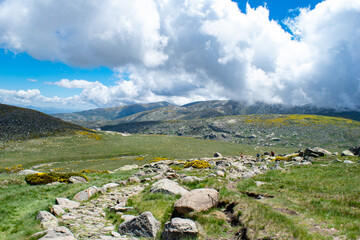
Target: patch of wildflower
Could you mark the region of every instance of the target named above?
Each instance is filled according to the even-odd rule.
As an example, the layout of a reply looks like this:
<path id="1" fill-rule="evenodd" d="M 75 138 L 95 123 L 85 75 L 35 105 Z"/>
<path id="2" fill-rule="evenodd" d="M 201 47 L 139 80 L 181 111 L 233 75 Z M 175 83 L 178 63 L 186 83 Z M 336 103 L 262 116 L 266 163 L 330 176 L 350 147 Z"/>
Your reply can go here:
<path id="1" fill-rule="evenodd" d="M 207 161 L 201 160 L 193 160 L 195 161 L 191 161 L 184 164 L 184 168 L 188 168 L 191 167 L 199 169 L 205 168 L 209 168 L 211 167 L 209 163 Z"/>

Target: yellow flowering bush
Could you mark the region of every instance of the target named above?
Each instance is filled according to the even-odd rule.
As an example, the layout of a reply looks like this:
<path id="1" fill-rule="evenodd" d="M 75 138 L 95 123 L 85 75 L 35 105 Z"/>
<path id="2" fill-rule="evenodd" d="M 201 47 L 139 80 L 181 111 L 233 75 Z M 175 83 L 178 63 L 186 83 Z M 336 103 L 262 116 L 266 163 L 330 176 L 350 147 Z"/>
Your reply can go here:
<path id="1" fill-rule="evenodd" d="M 111 172 L 104 170 L 104 171 L 89 169 L 85 169 L 79 172 L 82 173 L 99 173 L 104 174 L 108 174 Z"/>
<path id="2" fill-rule="evenodd" d="M 191 167 L 199 169 L 204 168 L 209 168 L 211 167 L 209 163 L 207 161 L 201 160 L 193 160 L 195 161 L 191 161 L 184 164 L 184 168 L 188 168 Z"/>
<path id="3" fill-rule="evenodd" d="M 24 170 L 24 167 L 23 169 L 21 163 L 20 165 L 16 165 L 12 167 L 4 167 L 6 168 L 0 167 L 0 173 L 5 173 L 9 174 L 16 173 L 20 171 Z"/>
<path id="4" fill-rule="evenodd" d="M 54 182 L 63 182 L 68 183 L 71 176 L 78 176 L 82 177 L 88 181 L 88 178 L 84 175 L 80 173 L 56 173 L 52 172 L 50 173 L 40 173 L 30 174 L 25 177 L 25 180 L 28 184 L 33 185 L 42 185 Z"/>
<path id="5" fill-rule="evenodd" d="M 90 139 L 94 139 L 94 140 L 98 141 L 102 139 L 102 135 L 92 132 L 84 131 L 78 131 L 74 132 L 78 135 L 83 136 L 85 136 Z"/>

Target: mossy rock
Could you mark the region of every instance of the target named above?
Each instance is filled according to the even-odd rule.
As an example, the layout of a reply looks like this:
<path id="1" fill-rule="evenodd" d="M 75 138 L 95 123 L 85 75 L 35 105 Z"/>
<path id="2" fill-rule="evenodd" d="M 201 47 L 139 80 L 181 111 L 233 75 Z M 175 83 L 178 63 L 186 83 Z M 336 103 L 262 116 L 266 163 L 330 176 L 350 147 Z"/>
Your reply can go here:
<path id="1" fill-rule="evenodd" d="M 88 181 L 88 178 L 84 175 L 80 173 L 35 173 L 37 174 L 33 174 L 27 175 L 25 179 L 28 184 L 33 185 L 42 185 L 54 182 L 63 182 L 67 183 L 69 182 L 69 178 L 73 176 L 78 176 L 82 177 Z"/>

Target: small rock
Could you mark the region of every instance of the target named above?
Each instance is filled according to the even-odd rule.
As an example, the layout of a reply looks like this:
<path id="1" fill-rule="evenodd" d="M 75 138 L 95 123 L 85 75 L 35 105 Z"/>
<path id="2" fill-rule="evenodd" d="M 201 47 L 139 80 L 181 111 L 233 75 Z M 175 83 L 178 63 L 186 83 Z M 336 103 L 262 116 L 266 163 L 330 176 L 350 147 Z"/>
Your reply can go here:
<path id="1" fill-rule="evenodd" d="M 348 160 L 346 160 L 342 163 L 353 164 L 355 162 Z"/>
<path id="2" fill-rule="evenodd" d="M 180 194 L 178 195 L 183 195 L 189 192 L 189 191 L 182 187 L 177 183 L 173 181 L 167 179 L 163 179 L 153 184 L 153 187 L 149 190 L 153 193 L 162 193 L 166 194 L 175 195 Z"/>
<path id="3" fill-rule="evenodd" d="M 57 227 L 50 230 L 48 230 L 45 236 L 39 239 L 40 240 L 76 240 L 75 236 L 74 236 L 68 228 L 64 227 Z"/>
<path id="4" fill-rule="evenodd" d="M 53 215 L 49 212 L 45 211 L 40 211 L 35 219 L 40 220 L 41 224 L 44 229 L 51 229 L 57 227 L 58 227 L 58 219 Z"/>
<path id="5" fill-rule="evenodd" d="M 145 179 L 141 179 L 141 183 L 147 182 L 151 181 L 151 178 L 143 178 Z"/>
<path id="6" fill-rule="evenodd" d="M 120 234 L 131 235 L 131 236 L 149 238 L 155 238 L 158 230 L 160 229 L 160 224 L 154 217 L 151 212 L 145 212 L 134 218 L 128 221 L 121 223 L 118 230 Z"/>
<path id="7" fill-rule="evenodd" d="M 126 165 L 118 169 L 114 170 L 114 172 L 119 171 L 126 171 L 136 169 L 140 168 L 139 167 L 139 166 L 135 164 L 131 165 Z"/>
<path id="8" fill-rule="evenodd" d="M 125 186 L 127 185 L 127 181 L 125 180 L 117 182 L 120 184 L 118 185 Z"/>
<path id="9" fill-rule="evenodd" d="M 204 189 L 195 189 L 184 195 L 175 203 L 174 207 L 175 211 L 181 214 L 186 214 L 192 211 L 205 211 L 217 205 L 219 201 L 219 192 L 214 189 L 202 188 Z"/>
<path id="10" fill-rule="evenodd" d="M 173 218 L 173 219 L 165 224 L 164 230 L 162 234 L 162 239 L 169 239 L 173 240 L 186 239 L 192 239 L 197 237 L 198 233 L 198 231 L 195 222 L 189 219 L 175 218 Z"/>
<path id="11" fill-rule="evenodd" d="M 142 177 L 146 176 L 146 173 L 144 171 L 140 171 L 136 173 L 133 175 L 137 177 Z"/>
<path id="12" fill-rule="evenodd" d="M 267 183 L 260 181 L 255 181 L 255 183 L 257 186 L 261 186 Z"/>
<path id="13" fill-rule="evenodd" d="M 197 181 L 201 181 L 201 179 L 195 176 L 186 176 L 182 178 L 181 181 L 185 183 L 189 183 Z"/>
<path id="14" fill-rule="evenodd" d="M 216 177 L 217 175 L 213 173 L 211 173 L 207 176 L 210 177 Z"/>
<path id="15" fill-rule="evenodd" d="M 218 176 L 223 177 L 225 176 L 225 172 L 223 171 L 217 171 L 214 173 Z"/>
<path id="16" fill-rule="evenodd" d="M 22 170 L 17 173 L 17 175 L 26 175 L 40 173 L 40 172 L 28 169 L 24 169 L 26 170 Z"/>
<path id="17" fill-rule="evenodd" d="M 72 176 L 69 178 L 69 182 L 74 184 L 81 183 L 87 183 L 86 179 L 82 177 L 78 176 Z"/>
<path id="18" fill-rule="evenodd" d="M 125 214 L 121 216 L 121 220 L 122 219 L 125 221 L 129 221 L 137 217 L 133 215 L 127 215 Z"/>
<path id="19" fill-rule="evenodd" d="M 337 163 L 341 163 L 342 161 L 338 159 L 336 159 L 332 162 Z"/>
<path id="20" fill-rule="evenodd" d="M 53 205 L 51 209 L 51 213 L 56 216 L 60 216 L 64 214 L 65 214 L 65 212 L 61 207 L 60 205 Z"/>
<path id="21" fill-rule="evenodd" d="M 219 158 L 223 157 L 222 156 L 222 154 L 218 152 L 217 151 L 214 155 L 214 157 Z"/>
<path id="22" fill-rule="evenodd" d="M 66 198 L 56 198 L 55 202 L 59 205 L 60 205 L 61 208 L 65 210 L 77 208 L 80 206 L 80 203 L 79 203 L 75 201 L 70 200 Z"/>
<path id="23" fill-rule="evenodd" d="M 88 200 L 97 193 L 99 192 L 99 189 L 95 186 L 93 186 L 89 188 L 78 193 L 74 196 L 73 200 L 80 202 Z"/>
<path id="24" fill-rule="evenodd" d="M 131 184 L 135 183 L 139 183 L 142 181 L 137 177 L 130 177 L 130 179 L 129 177 L 127 181 Z"/>
<path id="25" fill-rule="evenodd" d="M 118 187 L 120 184 L 116 183 L 109 183 L 104 185 L 100 188 L 101 193 L 102 192 L 105 192 L 109 189 Z"/>
<path id="26" fill-rule="evenodd" d="M 308 161 L 305 161 L 300 164 L 304 165 L 312 165 L 312 163 Z"/>
<path id="27" fill-rule="evenodd" d="M 151 180 L 158 180 L 166 178 L 164 177 L 166 176 L 162 173 L 160 174 L 159 174 L 151 178 Z"/>
<path id="28" fill-rule="evenodd" d="M 133 207 L 127 207 L 121 206 L 124 204 L 119 204 L 112 207 L 109 207 L 109 210 L 112 212 L 123 212 L 130 211 L 134 209 Z"/>

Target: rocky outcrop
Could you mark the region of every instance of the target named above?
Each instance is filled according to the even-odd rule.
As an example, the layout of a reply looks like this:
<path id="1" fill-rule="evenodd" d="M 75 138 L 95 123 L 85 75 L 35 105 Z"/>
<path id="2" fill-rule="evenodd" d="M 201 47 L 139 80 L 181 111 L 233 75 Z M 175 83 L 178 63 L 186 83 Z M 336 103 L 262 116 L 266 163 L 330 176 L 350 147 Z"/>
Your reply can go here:
<path id="1" fill-rule="evenodd" d="M 354 153 L 349 150 L 345 150 L 341 152 L 341 156 L 356 156 L 353 154 Z"/>
<path id="2" fill-rule="evenodd" d="M 85 178 L 78 176 L 71 176 L 68 180 L 69 182 L 74 184 L 81 183 L 85 183 L 87 182 Z"/>
<path id="3" fill-rule="evenodd" d="M 360 156 L 360 145 L 356 147 L 354 147 L 349 149 L 354 155 L 359 156 Z"/>
<path id="4" fill-rule="evenodd" d="M 149 190 L 153 193 L 161 193 L 173 195 L 183 195 L 189 192 L 189 191 L 182 187 L 177 183 L 173 181 L 167 179 L 163 179 L 153 184 L 152 188 Z"/>
<path id="5" fill-rule="evenodd" d="M 70 200 L 66 198 L 56 198 L 55 202 L 63 209 L 66 210 L 76 208 L 80 206 L 80 203 L 75 201 Z"/>
<path id="6" fill-rule="evenodd" d="M 327 155 L 332 155 L 332 153 L 324 149 L 317 147 L 313 148 L 306 148 L 304 152 L 304 156 L 317 157 L 321 157 Z"/>
<path id="7" fill-rule="evenodd" d="M 120 225 L 118 230 L 120 234 L 123 234 L 138 237 L 151 238 L 155 238 L 157 233 L 160 228 L 160 222 L 157 221 L 154 217 L 151 212 L 145 212 L 134 218 L 130 220 L 126 221 L 121 224 Z"/>
<path id="8" fill-rule="evenodd" d="M 46 232 L 46 235 L 39 239 L 40 240 L 76 240 L 76 239 L 72 233 L 68 228 L 64 227 L 56 227 Z"/>
<path id="9" fill-rule="evenodd" d="M 202 188 L 204 189 L 195 189 L 184 195 L 175 203 L 174 208 L 175 211 L 180 214 L 186 214 L 193 211 L 205 211 L 213 207 L 217 206 L 217 205 L 219 201 L 219 192 L 214 189 Z"/>
<path id="10" fill-rule="evenodd" d="M 36 219 L 40 221 L 43 228 L 46 229 L 51 229 L 57 227 L 58 227 L 58 220 L 55 216 L 50 213 L 46 211 L 40 211 L 36 217 Z"/>
<path id="11" fill-rule="evenodd" d="M 99 192 L 99 189 L 95 186 L 93 186 L 89 188 L 78 193 L 74 196 L 73 200 L 80 202 L 88 200 L 97 193 Z"/>
<path id="12" fill-rule="evenodd" d="M 164 230 L 162 233 L 162 239 L 166 240 L 171 239 L 171 240 L 188 239 L 196 239 L 198 234 L 198 231 L 195 222 L 189 219 L 176 218 L 172 218 L 169 222 L 165 223 Z"/>

